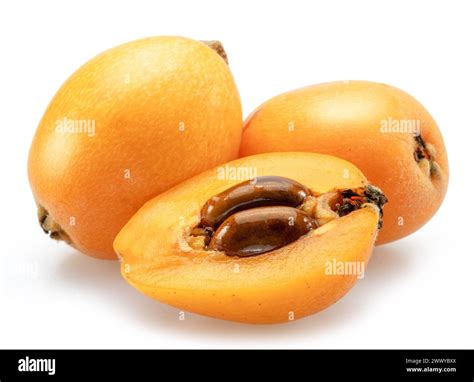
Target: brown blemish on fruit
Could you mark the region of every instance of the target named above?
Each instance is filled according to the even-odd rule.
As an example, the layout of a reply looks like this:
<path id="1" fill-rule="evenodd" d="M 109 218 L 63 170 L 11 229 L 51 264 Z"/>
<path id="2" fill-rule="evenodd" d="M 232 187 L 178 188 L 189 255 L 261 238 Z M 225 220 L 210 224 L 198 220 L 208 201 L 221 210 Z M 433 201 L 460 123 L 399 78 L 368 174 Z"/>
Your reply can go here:
<path id="1" fill-rule="evenodd" d="M 38 218 L 39 223 L 44 232 L 49 235 L 52 239 L 65 242 L 70 245 L 74 245 L 73 244 L 69 236 L 62 228 L 58 223 L 56 223 L 47 210 L 43 206 L 39 205 L 37 210 Z"/>
<path id="2" fill-rule="evenodd" d="M 430 144 L 425 142 L 421 135 L 414 135 L 415 144 L 414 159 L 419 165 L 423 172 L 428 176 L 434 176 L 439 174 L 439 166 L 435 160 L 436 155 L 436 151 L 434 146 Z"/>

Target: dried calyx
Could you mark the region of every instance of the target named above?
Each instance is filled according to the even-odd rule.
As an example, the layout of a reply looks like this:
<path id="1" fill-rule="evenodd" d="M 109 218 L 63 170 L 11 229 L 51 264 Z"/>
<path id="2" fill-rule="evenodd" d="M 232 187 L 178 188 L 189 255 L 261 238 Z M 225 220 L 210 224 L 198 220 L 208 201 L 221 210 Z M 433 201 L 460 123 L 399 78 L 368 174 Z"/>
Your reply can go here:
<path id="1" fill-rule="evenodd" d="M 383 193 L 382 193 L 380 189 L 371 185 L 367 185 L 366 187 L 355 189 L 348 189 L 340 192 L 341 202 L 335 207 L 339 216 L 344 216 L 355 210 L 362 208 L 366 204 L 372 204 L 378 207 L 380 216 L 378 226 L 380 230 L 383 224 L 383 205 L 389 201 Z"/>
<path id="2" fill-rule="evenodd" d="M 425 142 L 421 135 L 415 135 L 414 138 L 415 142 L 414 159 L 419 165 L 423 172 L 424 172 L 429 176 L 436 176 L 439 172 L 439 167 L 436 161 L 436 151 L 433 145 Z"/>
<path id="3" fill-rule="evenodd" d="M 379 210 L 379 229 L 382 225 L 382 209 L 387 199 L 380 189 L 370 185 L 353 189 L 343 189 L 321 194 L 314 193 L 305 186 L 291 179 L 273 176 L 263 176 L 237 185 L 209 199 L 201 210 L 200 222 L 191 232 L 187 242 L 195 249 L 224 251 L 229 256 L 245 257 L 265 253 L 289 244 L 310 231 L 361 208 L 370 207 Z"/>
<path id="4" fill-rule="evenodd" d="M 44 232 L 49 235 L 52 239 L 65 242 L 68 244 L 72 245 L 72 241 L 69 236 L 62 228 L 58 223 L 54 221 L 54 220 L 46 209 L 42 206 L 38 204 L 38 211 L 37 209 L 38 219 L 39 223 Z"/>

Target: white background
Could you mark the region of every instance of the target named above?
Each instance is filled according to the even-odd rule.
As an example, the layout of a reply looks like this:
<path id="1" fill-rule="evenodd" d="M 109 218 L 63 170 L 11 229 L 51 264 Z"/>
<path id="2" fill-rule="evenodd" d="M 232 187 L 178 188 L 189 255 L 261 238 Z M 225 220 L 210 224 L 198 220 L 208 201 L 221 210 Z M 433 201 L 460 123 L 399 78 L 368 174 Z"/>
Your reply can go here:
<path id="1" fill-rule="evenodd" d="M 473 189 L 474 99 L 473 10 L 469 1 L 324 1 L 165 1 L 44 1 L 2 1 L 0 8 L 1 213 L 0 228 L 0 348 L 106 348 L 213 347 L 367 348 L 474 348 L 474 298 L 473 203 L 471 194 Z M 49 240 L 38 227 L 26 172 L 27 153 L 35 129 L 49 101 L 64 80 L 81 64 L 103 50 L 136 38 L 163 34 L 188 36 L 197 39 L 220 39 L 224 44 L 241 94 L 245 115 L 269 97 L 294 88 L 321 82 L 346 79 L 374 80 L 398 86 L 421 100 L 439 123 L 448 148 L 451 176 L 448 195 L 438 214 L 419 232 L 401 241 L 376 249 L 365 278 L 347 296 L 324 312 L 296 322 L 273 326 L 254 326 L 231 323 L 188 314 L 185 321 L 178 321 L 178 311 L 142 296 L 121 279 L 118 263 L 96 260 L 79 254 L 66 246 Z"/>

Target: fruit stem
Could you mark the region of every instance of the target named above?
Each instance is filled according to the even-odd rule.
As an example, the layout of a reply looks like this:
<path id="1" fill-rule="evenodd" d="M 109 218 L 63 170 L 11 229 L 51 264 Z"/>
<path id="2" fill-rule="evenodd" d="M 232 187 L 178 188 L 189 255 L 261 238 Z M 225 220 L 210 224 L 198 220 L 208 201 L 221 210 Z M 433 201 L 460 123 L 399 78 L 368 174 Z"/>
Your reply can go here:
<path id="1" fill-rule="evenodd" d="M 217 40 L 201 40 L 201 41 L 212 49 L 225 61 L 227 65 L 229 64 L 228 59 L 228 57 L 221 42 Z"/>

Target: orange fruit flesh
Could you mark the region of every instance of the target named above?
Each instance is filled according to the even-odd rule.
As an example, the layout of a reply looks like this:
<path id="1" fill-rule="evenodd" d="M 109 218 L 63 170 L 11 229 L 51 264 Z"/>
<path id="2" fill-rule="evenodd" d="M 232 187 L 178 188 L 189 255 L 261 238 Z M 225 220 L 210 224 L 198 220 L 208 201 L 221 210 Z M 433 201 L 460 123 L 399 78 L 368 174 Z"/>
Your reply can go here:
<path id="1" fill-rule="evenodd" d="M 120 232 L 114 243 L 114 248 L 122 259 L 122 275 L 133 286 L 148 296 L 181 309 L 217 318 L 250 323 L 278 323 L 300 318 L 324 309 L 342 297 L 357 282 L 357 275 L 349 274 L 341 275 L 325 274 L 328 262 L 355 262 L 365 266 L 369 258 L 377 232 L 378 212 L 369 208 L 361 209 L 327 224 L 311 232 L 286 246 L 265 254 L 246 258 L 230 257 L 221 252 L 192 249 L 186 239 L 191 229 L 197 225 L 201 207 L 211 197 L 243 181 L 218 178 L 219 169 L 213 169 L 188 180 L 153 199 L 143 206 Z M 365 178 L 356 167 L 341 159 L 323 155 L 307 153 L 273 153 L 244 158 L 228 163 L 228 168 L 253 168 L 259 176 L 273 175 L 291 178 L 307 186 L 315 193 L 323 193 L 338 189 L 361 187 L 368 184 Z"/>

